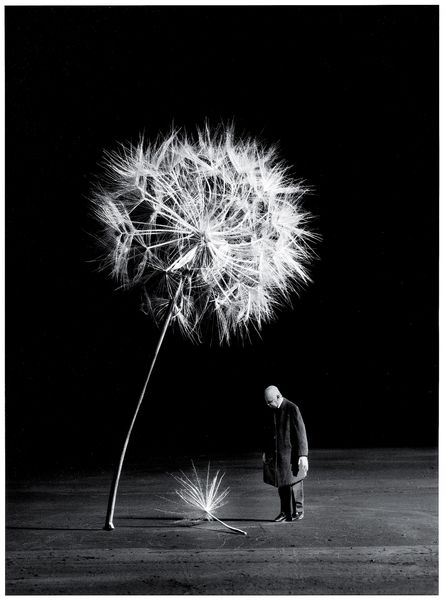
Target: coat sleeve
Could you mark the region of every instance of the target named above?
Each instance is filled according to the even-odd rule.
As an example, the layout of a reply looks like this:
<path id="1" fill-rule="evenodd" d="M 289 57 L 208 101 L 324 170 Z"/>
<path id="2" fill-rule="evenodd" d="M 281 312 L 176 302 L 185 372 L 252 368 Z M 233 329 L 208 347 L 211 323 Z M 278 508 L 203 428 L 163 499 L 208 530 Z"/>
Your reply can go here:
<path id="1" fill-rule="evenodd" d="M 299 409 L 295 404 L 292 408 L 290 416 L 290 428 L 292 451 L 292 461 L 293 463 L 298 461 L 298 457 L 304 456 L 308 456 L 308 444 L 305 426 Z"/>

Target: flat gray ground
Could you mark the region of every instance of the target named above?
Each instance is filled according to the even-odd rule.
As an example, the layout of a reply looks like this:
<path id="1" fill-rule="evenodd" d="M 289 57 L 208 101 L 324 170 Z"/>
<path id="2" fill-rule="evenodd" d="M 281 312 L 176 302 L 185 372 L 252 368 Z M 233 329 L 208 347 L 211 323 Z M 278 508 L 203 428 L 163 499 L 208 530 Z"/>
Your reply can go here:
<path id="1" fill-rule="evenodd" d="M 116 531 L 102 531 L 111 473 L 64 477 L 28 482 L 10 482 L 7 488 L 7 513 L 6 594 L 405 594 L 434 594 L 438 592 L 437 549 L 437 453 L 433 450 L 372 449 L 368 450 L 319 450 L 311 453 L 309 478 L 305 481 L 306 513 L 304 521 L 278 525 L 270 521 L 279 509 L 277 490 L 262 483 L 261 460 L 259 455 L 213 460 L 211 465 L 226 471 L 225 479 L 231 490 L 228 502 L 218 514 L 223 520 L 246 531 L 247 536 L 232 533 L 217 522 L 205 522 L 191 526 L 174 514 L 161 512 L 156 509 L 175 510 L 169 501 L 174 497 L 175 484 L 160 463 L 144 471 L 128 466 L 123 475 L 118 496 L 115 519 Z M 206 458 L 196 462 L 200 468 L 206 465 Z"/>

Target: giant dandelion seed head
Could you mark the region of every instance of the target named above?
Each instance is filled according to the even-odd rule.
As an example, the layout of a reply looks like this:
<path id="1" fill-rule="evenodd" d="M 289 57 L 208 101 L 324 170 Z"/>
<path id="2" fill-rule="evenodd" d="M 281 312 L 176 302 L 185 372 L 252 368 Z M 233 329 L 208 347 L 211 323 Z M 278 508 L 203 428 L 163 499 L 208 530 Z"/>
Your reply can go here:
<path id="1" fill-rule="evenodd" d="M 175 297 L 174 319 L 187 336 L 198 338 L 204 322 L 210 317 L 216 320 L 220 341 L 228 341 L 232 333 L 246 333 L 250 323 L 258 329 L 274 316 L 278 307 L 290 299 L 291 293 L 310 281 L 307 268 L 313 255 L 311 245 L 317 236 L 308 229 L 309 214 L 302 208 L 301 199 L 308 190 L 301 181 L 292 180 L 285 165 L 278 159 L 276 151 L 250 139 L 236 139 L 232 128 L 212 132 L 207 127 L 192 138 L 175 131 L 166 138 L 151 144 L 140 143 L 106 155 L 106 178 L 94 195 L 95 214 L 103 226 L 106 257 L 103 264 L 123 287 L 141 286 L 143 290 L 143 309 L 161 322 Z"/>

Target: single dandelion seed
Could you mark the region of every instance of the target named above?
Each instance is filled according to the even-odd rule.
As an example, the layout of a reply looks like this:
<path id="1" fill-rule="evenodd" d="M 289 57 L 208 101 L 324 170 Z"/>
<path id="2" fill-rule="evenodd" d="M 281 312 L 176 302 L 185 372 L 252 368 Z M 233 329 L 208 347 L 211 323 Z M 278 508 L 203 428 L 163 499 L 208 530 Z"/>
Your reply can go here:
<path id="1" fill-rule="evenodd" d="M 310 282 L 308 267 L 314 256 L 312 245 L 319 237 L 307 227 L 311 216 L 302 208 L 302 199 L 308 190 L 302 181 L 291 179 L 287 166 L 279 159 L 275 149 L 265 147 L 254 139 L 237 139 L 232 128 L 211 131 L 207 126 L 193 138 L 175 131 L 164 139 L 150 145 L 142 141 L 136 146 L 121 147 L 119 151 L 106 154 L 106 175 L 93 196 L 95 214 L 102 227 L 101 239 L 105 250 L 102 266 L 125 288 L 140 286 L 143 297 L 143 310 L 162 326 L 161 334 L 123 449 L 111 488 L 105 528 L 111 529 L 118 483 L 128 441 L 160 348 L 169 325 L 174 324 L 189 338 L 199 342 L 206 328 L 215 329 L 221 343 L 228 343 L 234 335 L 247 336 L 251 327 L 258 331 L 275 316 L 279 307 L 290 302 L 292 294 Z"/>
<path id="2" fill-rule="evenodd" d="M 220 489 L 224 474 L 220 474 L 219 469 L 211 479 L 210 474 L 210 463 L 209 461 L 205 478 L 199 475 L 193 461 L 192 462 L 192 476 L 187 476 L 182 470 L 180 475 L 171 475 L 180 486 L 175 492 L 182 502 L 186 505 L 197 511 L 201 519 L 213 520 L 217 521 L 232 531 L 246 535 L 246 531 L 230 526 L 220 519 L 215 514 L 220 508 L 226 504 L 225 500 L 229 494 L 231 488 Z"/>

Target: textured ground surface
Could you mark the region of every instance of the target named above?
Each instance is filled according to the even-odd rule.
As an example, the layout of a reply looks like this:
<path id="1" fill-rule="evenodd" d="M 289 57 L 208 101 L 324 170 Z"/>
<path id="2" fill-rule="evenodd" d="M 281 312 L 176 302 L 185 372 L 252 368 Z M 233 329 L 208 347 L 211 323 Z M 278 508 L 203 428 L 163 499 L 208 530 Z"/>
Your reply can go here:
<path id="1" fill-rule="evenodd" d="M 145 470 L 128 467 L 121 481 L 115 517 L 116 531 L 106 533 L 102 529 L 111 473 L 84 474 L 23 482 L 9 482 L 7 487 L 6 574 L 6 594 L 426 594 L 437 594 L 437 454 L 431 450 L 348 450 L 312 451 L 309 476 L 305 483 L 306 515 L 304 521 L 277 525 L 269 520 L 278 513 L 277 490 L 262 483 L 260 457 L 256 455 L 213 460 L 211 464 L 224 470 L 232 493 L 218 515 L 230 524 L 245 530 L 248 536 L 235 535 L 214 521 L 188 527 L 172 513 L 158 512 L 159 508 L 175 510 L 169 503 L 174 487 L 166 472 L 172 464 L 151 466 Z M 206 465 L 206 459 L 200 459 L 198 465 Z"/>

